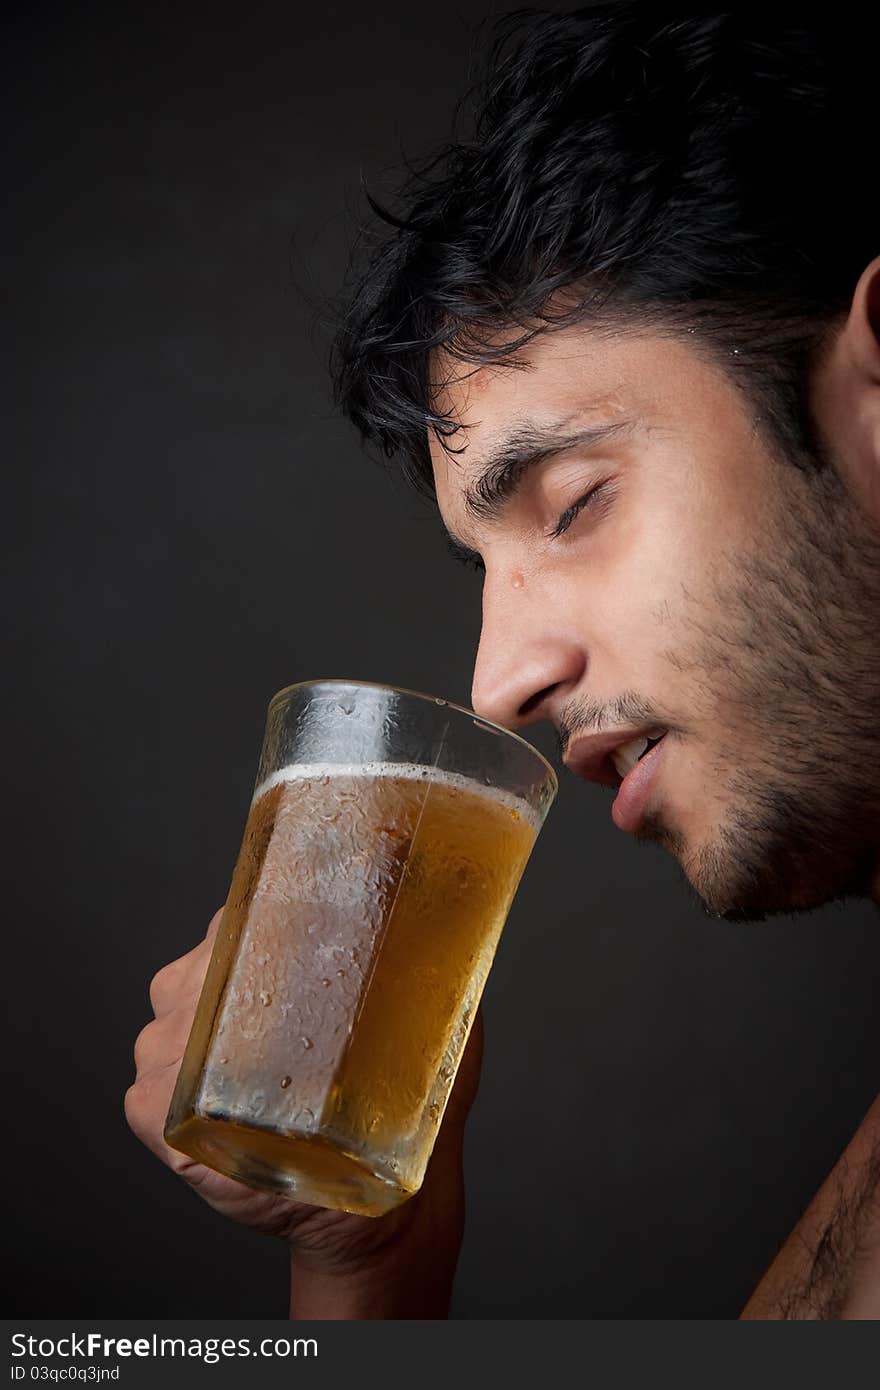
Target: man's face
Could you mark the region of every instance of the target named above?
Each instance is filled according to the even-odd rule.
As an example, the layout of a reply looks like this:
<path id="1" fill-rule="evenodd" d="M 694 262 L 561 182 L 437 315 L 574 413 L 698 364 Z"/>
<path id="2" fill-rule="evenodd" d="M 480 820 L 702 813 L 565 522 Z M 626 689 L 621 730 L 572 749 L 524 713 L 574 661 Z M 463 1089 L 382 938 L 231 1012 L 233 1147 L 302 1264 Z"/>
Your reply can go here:
<path id="1" fill-rule="evenodd" d="M 471 698 L 478 713 L 512 729 L 551 719 L 574 771 L 617 783 L 608 745 L 627 735 L 668 731 L 616 798 L 614 817 L 621 828 L 663 845 L 675 855 L 708 912 L 734 918 L 809 907 L 847 893 L 867 891 L 877 868 L 880 798 L 875 721 L 880 685 L 876 635 L 880 579 L 880 540 L 835 473 L 814 477 L 773 456 L 742 397 L 722 371 L 681 340 L 653 333 L 609 337 L 579 327 L 543 334 L 511 365 L 484 367 L 447 389 L 438 404 L 467 428 L 449 442 L 464 452 L 451 455 L 431 440 L 438 505 L 448 531 L 484 562 L 483 624 Z M 576 514 L 571 510 L 596 486 L 592 499 Z"/>

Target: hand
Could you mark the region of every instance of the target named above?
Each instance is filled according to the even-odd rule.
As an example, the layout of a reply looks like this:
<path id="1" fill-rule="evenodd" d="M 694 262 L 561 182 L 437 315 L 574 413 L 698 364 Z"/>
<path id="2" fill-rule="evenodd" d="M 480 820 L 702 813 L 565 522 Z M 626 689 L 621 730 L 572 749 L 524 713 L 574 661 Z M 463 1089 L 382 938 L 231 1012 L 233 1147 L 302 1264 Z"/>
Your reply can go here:
<path id="1" fill-rule="evenodd" d="M 482 1050 L 482 1019 L 478 1012 L 421 1190 L 401 1206 L 377 1219 L 312 1206 L 255 1190 L 222 1175 L 167 1146 L 163 1137 L 163 1128 L 222 912 L 216 913 L 204 938 L 192 951 L 162 968 L 151 982 L 150 997 L 155 1017 L 140 1033 L 135 1044 L 136 1079 L 125 1095 L 125 1118 L 139 1139 L 219 1213 L 254 1229 L 287 1241 L 292 1251 L 295 1305 L 299 1282 L 305 1316 L 446 1316 L 435 1309 L 448 1298 L 463 1227 L 462 1141 L 465 1122 L 477 1090 Z M 413 1307 L 422 1311 L 320 1311 L 324 1307 L 374 1308 L 376 1301 L 393 1309 Z"/>

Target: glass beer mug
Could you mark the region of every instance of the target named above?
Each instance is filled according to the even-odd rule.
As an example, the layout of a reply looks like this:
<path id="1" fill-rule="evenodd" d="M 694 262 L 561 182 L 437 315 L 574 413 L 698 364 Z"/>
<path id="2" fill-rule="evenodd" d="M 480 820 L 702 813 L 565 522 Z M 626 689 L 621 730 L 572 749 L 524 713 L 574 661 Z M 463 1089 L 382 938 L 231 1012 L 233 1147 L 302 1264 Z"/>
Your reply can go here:
<path id="1" fill-rule="evenodd" d="M 271 700 L 257 783 L 235 872 L 167 1118 L 167 1144 L 235 1180 L 300 1201 L 370 1215 L 385 1213 L 418 1191 L 511 901 L 558 784 L 552 768 L 530 744 L 464 709 L 424 695 L 377 685 L 328 680 L 290 686 Z"/>

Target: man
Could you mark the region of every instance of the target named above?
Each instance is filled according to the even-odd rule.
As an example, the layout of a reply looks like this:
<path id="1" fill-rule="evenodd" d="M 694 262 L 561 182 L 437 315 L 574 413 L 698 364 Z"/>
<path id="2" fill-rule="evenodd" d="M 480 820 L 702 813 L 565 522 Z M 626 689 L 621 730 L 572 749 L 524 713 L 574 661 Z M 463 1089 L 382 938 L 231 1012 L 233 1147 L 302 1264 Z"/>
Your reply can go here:
<path id="1" fill-rule="evenodd" d="M 629 3 L 508 22 L 494 51 L 473 134 L 413 179 L 406 206 L 360 280 L 339 338 L 336 368 L 341 400 L 357 426 L 434 496 L 456 554 L 484 570 L 483 625 L 472 690 L 476 711 L 515 730 L 550 719 L 572 772 L 618 789 L 611 812 L 620 830 L 668 848 L 710 915 L 747 920 L 861 894 L 880 902 L 880 780 L 876 771 L 880 686 L 880 207 L 860 138 L 871 92 L 854 66 L 868 38 L 806 31 L 799 21 Z M 462 1225 L 461 1131 L 477 1085 L 479 1036 L 472 1038 L 422 1192 L 376 1222 L 266 1197 L 223 1178 L 165 1147 L 161 1129 L 218 919 L 202 943 L 152 981 L 156 1018 L 137 1039 L 138 1076 L 125 1101 L 133 1130 L 220 1211 L 290 1242 L 293 1317 L 445 1317 Z M 840 1318 L 880 1316 L 880 1106 L 878 1101 L 749 1303 L 745 1317 Z"/>

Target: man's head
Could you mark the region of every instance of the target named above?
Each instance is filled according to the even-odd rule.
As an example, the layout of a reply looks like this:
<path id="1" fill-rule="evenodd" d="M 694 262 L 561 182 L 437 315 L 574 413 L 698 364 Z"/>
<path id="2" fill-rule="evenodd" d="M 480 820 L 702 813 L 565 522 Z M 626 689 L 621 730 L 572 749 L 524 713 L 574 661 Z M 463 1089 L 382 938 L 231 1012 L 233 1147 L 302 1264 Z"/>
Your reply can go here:
<path id="1" fill-rule="evenodd" d="M 880 217 L 869 171 L 860 167 L 854 100 L 823 37 L 788 23 L 725 13 L 698 16 L 628 3 L 517 23 L 496 50 L 475 135 L 419 180 L 408 215 L 371 264 L 339 341 L 339 384 L 348 413 L 434 495 L 454 543 L 485 568 L 483 629 L 474 680 L 474 708 L 510 728 L 552 719 L 572 769 L 615 784 L 642 747 L 611 750 L 620 740 L 669 732 L 628 777 L 614 805 L 617 824 L 672 850 L 708 910 L 731 917 L 808 907 L 846 893 L 871 891 L 880 858 L 880 649 Z"/>

